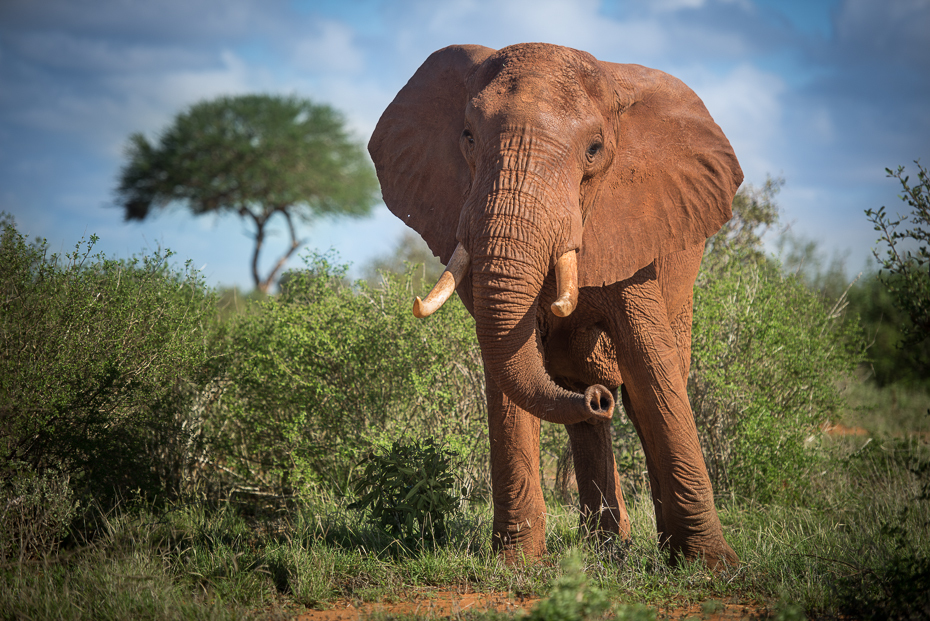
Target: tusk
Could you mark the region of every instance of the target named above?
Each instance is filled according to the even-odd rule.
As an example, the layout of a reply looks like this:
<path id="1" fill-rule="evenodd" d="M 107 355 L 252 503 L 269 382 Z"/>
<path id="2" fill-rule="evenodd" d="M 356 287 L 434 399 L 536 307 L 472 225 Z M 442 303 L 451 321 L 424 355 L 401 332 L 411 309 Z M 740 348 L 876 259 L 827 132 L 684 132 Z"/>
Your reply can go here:
<path id="1" fill-rule="evenodd" d="M 558 260 L 556 266 L 556 273 L 558 296 L 557 300 L 550 307 L 553 313 L 560 317 L 567 317 L 574 311 L 577 305 L 579 292 L 578 287 L 577 254 L 572 250 L 563 254 Z"/>
<path id="2" fill-rule="evenodd" d="M 445 270 L 434 287 L 424 301 L 417 295 L 413 307 L 413 314 L 418 318 L 428 317 L 442 306 L 452 294 L 467 272 L 470 264 L 470 259 L 468 253 L 460 243 L 456 248 Z"/>

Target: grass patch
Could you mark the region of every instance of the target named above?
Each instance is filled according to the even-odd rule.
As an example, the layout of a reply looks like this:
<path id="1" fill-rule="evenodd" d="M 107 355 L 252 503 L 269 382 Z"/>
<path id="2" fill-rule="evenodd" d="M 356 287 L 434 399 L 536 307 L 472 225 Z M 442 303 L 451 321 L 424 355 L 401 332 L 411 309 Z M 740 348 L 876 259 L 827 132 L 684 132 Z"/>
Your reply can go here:
<path id="1" fill-rule="evenodd" d="M 355 602 L 402 601 L 416 590 L 431 587 L 486 592 L 509 592 L 516 596 L 565 598 L 567 588 L 593 599 L 579 609 L 583 619 L 599 611 L 618 618 L 648 618 L 649 609 L 715 601 L 766 604 L 771 612 L 796 610 L 829 618 L 851 611 L 849 596 L 871 578 L 882 580 L 902 557 L 896 535 L 880 517 L 898 518 L 909 507 L 900 526 L 912 534 L 911 557 L 926 558 L 930 543 L 927 538 L 928 503 L 912 501 L 921 491 L 919 475 L 909 472 L 927 458 L 927 447 L 912 441 L 877 442 L 864 450 L 842 437 L 824 450 L 833 451 L 838 466 L 822 473 L 820 502 L 810 506 L 759 504 L 736 498 L 721 499 L 720 513 L 726 534 L 744 564 L 718 576 L 697 565 L 670 567 L 655 543 L 651 502 L 635 501 L 629 507 L 634 529 L 631 546 L 599 546 L 579 535 L 576 509 L 551 503 L 547 544 L 551 555 L 543 563 L 523 568 L 505 568 L 490 548 L 491 511 L 487 505 L 474 501 L 448 523 L 448 542 L 438 546 L 426 540 L 420 548 L 410 551 L 337 501 L 305 502 L 271 512 L 249 512 L 236 505 L 174 504 L 169 510 L 117 513 L 102 522 L 103 537 L 84 545 L 74 544 L 39 562 L 5 566 L 0 606 L 10 618 L 98 618 L 243 618 L 295 614 L 308 608 L 326 608 L 338 599 Z"/>
<path id="2" fill-rule="evenodd" d="M 894 384 L 878 387 L 871 383 L 861 382 L 850 382 L 846 390 L 848 397 L 848 408 L 843 415 L 842 422 L 851 427 L 862 427 L 872 435 L 887 436 L 904 436 L 914 434 L 924 434 L 924 441 L 930 441 L 930 394 L 922 390 Z"/>

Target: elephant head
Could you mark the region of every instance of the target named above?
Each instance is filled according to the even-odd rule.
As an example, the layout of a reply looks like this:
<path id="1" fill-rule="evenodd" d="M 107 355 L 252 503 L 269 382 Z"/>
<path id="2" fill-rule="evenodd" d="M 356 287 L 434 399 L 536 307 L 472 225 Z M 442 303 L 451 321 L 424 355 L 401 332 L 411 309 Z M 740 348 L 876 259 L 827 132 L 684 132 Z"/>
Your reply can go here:
<path id="1" fill-rule="evenodd" d="M 414 307 L 420 317 L 433 312 L 456 287 L 476 321 L 476 330 L 488 373 L 514 403 L 544 420 L 566 424 L 593 419 L 610 419 L 614 404 L 611 391 L 594 384 L 582 394 L 565 390 L 554 383 L 545 370 L 536 329 L 543 280 L 557 272 L 558 298 L 550 310 L 561 317 L 572 313 L 580 287 L 601 286 L 623 281 L 661 256 L 700 244 L 731 217 L 730 203 L 743 175 L 729 143 L 698 97 L 680 81 L 659 71 L 638 66 L 601 62 L 585 52 L 534 42 L 494 50 L 479 46 L 453 46 L 437 51 L 426 60 L 382 115 L 369 144 L 388 208 L 423 237 L 448 268 L 433 293 Z"/>

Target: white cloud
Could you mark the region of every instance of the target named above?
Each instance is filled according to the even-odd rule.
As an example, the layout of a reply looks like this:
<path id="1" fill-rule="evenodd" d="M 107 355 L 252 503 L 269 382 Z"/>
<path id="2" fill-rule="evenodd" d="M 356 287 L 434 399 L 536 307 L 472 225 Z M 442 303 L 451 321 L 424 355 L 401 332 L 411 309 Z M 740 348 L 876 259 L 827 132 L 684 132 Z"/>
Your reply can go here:
<path id="1" fill-rule="evenodd" d="M 120 155 L 128 134 L 138 131 L 149 132 L 157 131 L 181 109 L 202 99 L 222 95 L 250 92 L 269 80 L 262 80 L 261 72 L 250 68 L 232 52 L 222 52 L 220 66 L 203 69 L 180 69 L 173 67 L 164 70 L 114 75 L 100 79 L 101 86 L 90 91 L 72 90 L 49 97 L 38 97 L 27 109 L 18 111 L 18 117 L 21 122 L 46 131 L 61 132 L 79 136 L 98 152 L 116 157 Z"/>
<path id="2" fill-rule="evenodd" d="M 11 35 L 7 39 L 24 61 L 37 63 L 47 68 L 79 71 L 102 72 L 122 72 L 146 70 L 167 66 L 186 66 L 202 64 L 209 60 L 209 56 L 201 52 L 175 45 L 152 45 L 133 42 L 124 42 L 85 36 L 77 36 L 70 33 L 55 31 L 39 31 Z"/>
<path id="3" fill-rule="evenodd" d="M 292 61 L 296 70 L 325 74 L 358 74 L 364 67 L 364 58 L 362 52 L 355 44 L 353 31 L 344 24 L 332 21 L 323 21 L 318 24 L 318 32 L 304 36 L 298 39 L 293 46 Z"/>
<path id="4" fill-rule="evenodd" d="M 705 0 L 655 0 L 649 3 L 649 7 L 656 12 L 671 12 L 683 9 L 698 9 L 705 5 Z"/>

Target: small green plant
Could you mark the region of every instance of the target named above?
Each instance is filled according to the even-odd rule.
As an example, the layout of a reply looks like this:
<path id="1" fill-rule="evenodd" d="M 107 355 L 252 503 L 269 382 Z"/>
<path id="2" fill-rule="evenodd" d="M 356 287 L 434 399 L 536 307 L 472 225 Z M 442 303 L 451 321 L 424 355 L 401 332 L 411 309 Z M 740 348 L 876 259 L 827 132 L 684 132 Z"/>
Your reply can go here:
<path id="1" fill-rule="evenodd" d="M 527 621 L 577 621 L 602 617 L 610 607 L 609 597 L 600 589 L 589 585 L 584 570 L 581 555 L 577 551 L 567 554 L 562 563 L 562 574 L 555 582 L 548 598 L 540 601 L 526 617 Z"/>
<path id="2" fill-rule="evenodd" d="M 349 507 L 361 510 L 370 509 L 370 517 L 383 529 L 401 540 L 407 546 L 423 538 L 434 542 L 444 540 L 446 533 L 446 519 L 459 507 L 459 498 L 453 493 L 454 481 L 451 469 L 452 452 L 441 447 L 431 440 L 423 442 L 394 442 L 386 453 L 371 452 L 364 460 L 364 472 L 354 487 L 359 499 Z"/>

